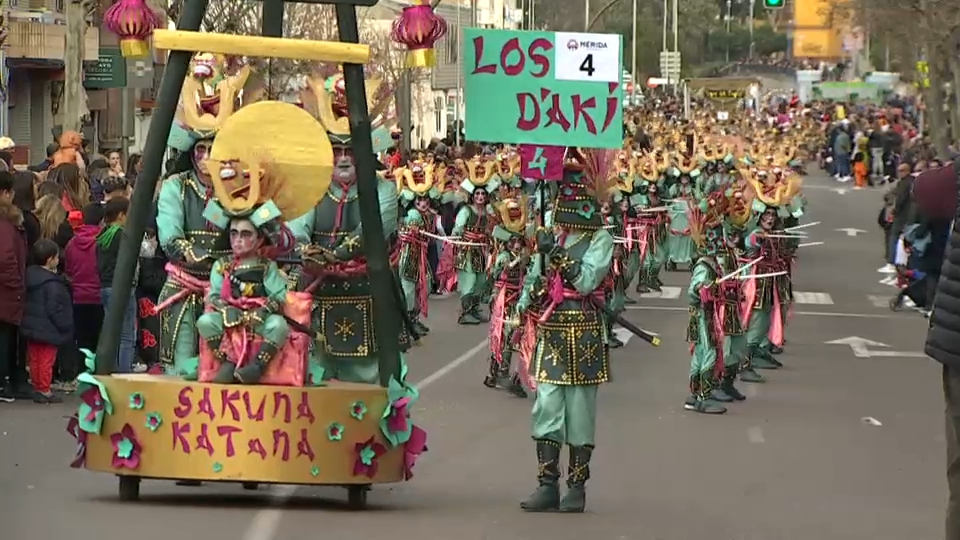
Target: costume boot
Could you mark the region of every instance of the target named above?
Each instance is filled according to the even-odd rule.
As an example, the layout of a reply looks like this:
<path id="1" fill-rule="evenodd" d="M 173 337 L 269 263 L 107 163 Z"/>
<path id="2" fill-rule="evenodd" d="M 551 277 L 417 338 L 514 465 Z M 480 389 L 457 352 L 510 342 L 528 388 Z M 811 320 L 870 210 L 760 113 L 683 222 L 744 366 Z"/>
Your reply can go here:
<path id="1" fill-rule="evenodd" d="M 746 398 L 739 390 L 735 388 L 734 384 L 737 374 L 737 366 L 730 366 L 725 372 L 721 380 L 720 387 L 725 393 L 736 401 L 744 401 Z"/>
<path id="2" fill-rule="evenodd" d="M 475 313 L 477 300 L 475 295 L 471 294 L 467 294 L 462 296 L 461 297 L 461 313 L 458 320 L 458 324 L 465 325 L 476 325 L 482 323 Z"/>
<path id="3" fill-rule="evenodd" d="M 724 389 L 722 382 L 723 378 L 714 373 L 711 378 L 711 389 L 708 397 L 713 400 L 722 403 L 730 403 L 736 399 Z"/>
<path id="4" fill-rule="evenodd" d="M 748 353 L 743 362 L 740 366 L 739 371 L 740 380 L 743 382 L 754 383 L 761 383 L 765 382 L 765 378 L 755 371 L 752 365 L 752 360 L 748 351 Z"/>
<path id="5" fill-rule="evenodd" d="M 657 268 L 649 273 L 649 285 L 652 291 L 661 292 L 663 284 L 659 277 L 660 270 L 661 269 Z"/>
<path id="6" fill-rule="evenodd" d="M 611 349 L 624 347 L 624 343 L 619 339 L 617 335 L 613 330 L 613 326 L 612 322 L 607 322 L 606 326 L 607 330 L 608 340 L 608 345 Z"/>
<path id="7" fill-rule="evenodd" d="M 527 399 L 528 395 L 520 380 L 519 375 L 514 375 L 511 380 L 510 384 L 507 388 L 508 393 L 519 398 Z"/>
<path id="8" fill-rule="evenodd" d="M 484 386 L 491 388 L 497 388 L 498 363 L 495 356 L 491 354 L 489 359 L 488 372 L 483 381 Z"/>
<path id="9" fill-rule="evenodd" d="M 256 384 L 262 376 L 268 363 L 278 354 L 279 350 L 278 346 L 263 340 L 257 355 L 247 363 L 235 371 L 235 375 L 240 382 L 244 384 Z"/>
<path id="10" fill-rule="evenodd" d="M 697 374 L 690 377 L 689 385 L 690 393 L 684 403 L 684 408 L 691 411 L 695 410 L 700 392 L 700 378 Z"/>
<path id="11" fill-rule="evenodd" d="M 585 484 L 590 476 L 589 464 L 594 446 L 569 446 L 569 462 L 568 467 L 567 492 L 559 503 L 559 511 L 563 513 L 582 513 L 585 508 Z"/>
<path id="12" fill-rule="evenodd" d="M 646 269 L 641 268 L 638 273 L 637 277 L 638 281 L 635 289 L 637 293 L 642 294 L 650 292 L 650 288 L 647 282 L 648 277 Z"/>
<path id="13" fill-rule="evenodd" d="M 531 495 L 520 503 L 521 509 L 531 512 L 546 512 L 555 511 L 559 508 L 560 498 L 558 481 L 560 476 L 559 464 L 561 444 L 554 441 L 539 439 L 536 442 L 538 465 L 538 479 L 539 485 Z"/>
<path id="14" fill-rule="evenodd" d="M 713 373 L 711 371 L 699 375 L 699 390 L 693 407 L 684 407 L 690 410 L 704 414 L 723 414 L 728 410 L 711 397 L 713 388 Z"/>
<path id="15" fill-rule="evenodd" d="M 419 313 L 415 310 L 409 312 L 409 319 L 413 324 L 418 334 L 422 337 L 426 336 L 430 332 L 430 328 L 423 324 L 419 315 Z"/>
<path id="16" fill-rule="evenodd" d="M 750 360 L 751 366 L 755 369 L 762 369 L 773 370 L 778 368 L 777 364 L 774 363 L 771 355 L 765 351 L 761 346 L 750 346 L 747 354 L 750 356 Z"/>
<path id="17" fill-rule="evenodd" d="M 209 350 L 214 357 L 220 364 L 217 372 L 211 382 L 217 384 L 230 384 L 235 382 L 235 377 L 234 373 L 237 366 L 227 358 L 225 353 L 220 349 L 222 341 L 222 335 L 205 340 Z"/>

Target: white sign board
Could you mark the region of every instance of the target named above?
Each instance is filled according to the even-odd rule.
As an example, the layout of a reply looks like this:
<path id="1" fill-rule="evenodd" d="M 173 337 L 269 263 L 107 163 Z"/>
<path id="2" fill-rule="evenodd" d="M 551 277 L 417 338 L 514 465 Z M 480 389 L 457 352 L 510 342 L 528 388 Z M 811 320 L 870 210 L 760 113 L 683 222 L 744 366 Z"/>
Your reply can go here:
<path id="1" fill-rule="evenodd" d="M 604 34 L 555 32 L 555 79 L 560 80 L 621 83 L 622 74 L 620 61 L 621 41 L 622 37 L 618 34 Z"/>

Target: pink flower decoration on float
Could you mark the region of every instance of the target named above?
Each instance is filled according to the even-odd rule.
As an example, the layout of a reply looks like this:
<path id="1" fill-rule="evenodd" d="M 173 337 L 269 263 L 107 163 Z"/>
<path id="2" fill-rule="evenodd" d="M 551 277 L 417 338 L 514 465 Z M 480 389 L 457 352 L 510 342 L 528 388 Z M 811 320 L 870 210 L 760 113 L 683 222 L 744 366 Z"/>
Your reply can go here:
<path id="1" fill-rule="evenodd" d="M 114 433 L 110 436 L 111 444 L 113 449 L 112 468 L 125 468 L 131 470 L 137 470 L 139 466 L 142 447 L 138 441 L 134 429 L 128 424 L 124 424 L 123 428 L 118 432 Z"/>
<path id="2" fill-rule="evenodd" d="M 413 426 L 410 437 L 404 447 L 404 480 L 410 480 L 413 476 L 413 469 L 419 456 L 428 450 L 426 443 L 427 439 L 426 432 L 417 426 Z"/>
<path id="3" fill-rule="evenodd" d="M 371 437 L 367 441 L 355 444 L 356 459 L 354 464 L 353 471 L 353 476 L 359 476 L 363 475 L 369 478 L 375 478 L 378 468 L 378 461 L 387 451 L 385 446 L 377 442 Z"/>
<path id="4" fill-rule="evenodd" d="M 387 418 L 387 429 L 392 433 L 402 433 L 407 431 L 409 427 L 409 420 L 410 414 L 408 408 L 411 402 L 411 397 L 404 397 L 394 401 L 390 407 L 390 412 Z"/>
<path id="5" fill-rule="evenodd" d="M 85 465 L 85 457 L 87 437 L 87 432 L 80 428 L 78 413 L 68 418 L 67 431 L 76 441 L 77 445 L 74 456 L 70 464 L 71 468 L 83 468 Z"/>

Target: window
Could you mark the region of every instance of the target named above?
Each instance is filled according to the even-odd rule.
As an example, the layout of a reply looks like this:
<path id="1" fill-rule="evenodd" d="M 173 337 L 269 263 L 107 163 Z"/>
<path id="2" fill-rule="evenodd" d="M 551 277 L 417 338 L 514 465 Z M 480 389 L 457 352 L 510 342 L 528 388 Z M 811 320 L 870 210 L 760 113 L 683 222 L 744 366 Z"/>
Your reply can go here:
<path id="1" fill-rule="evenodd" d="M 441 136 L 444 132 L 444 121 L 446 114 L 443 97 L 437 96 L 439 97 L 435 97 L 434 113 L 435 117 L 435 133 Z"/>
<path id="2" fill-rule="evenodd" d="M 448 33 L 445 42 L 445 59 L 447 64 L 455 64 L 458 60 L 460 44 L 460 29 L 455 27 L 454 31 Z"/>
<path id="3" fill-rule="evenodd" d="M 64 13 L 65 9 L 65 4 L 64 0 L 56 0 L 55 5 L 55 10 L 59 13 Z"/>

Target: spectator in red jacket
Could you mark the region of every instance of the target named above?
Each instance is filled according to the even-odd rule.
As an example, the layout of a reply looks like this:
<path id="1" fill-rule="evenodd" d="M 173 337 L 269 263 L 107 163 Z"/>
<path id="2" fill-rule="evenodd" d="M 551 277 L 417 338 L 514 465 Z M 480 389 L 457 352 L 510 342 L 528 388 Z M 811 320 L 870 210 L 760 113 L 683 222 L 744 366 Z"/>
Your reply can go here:
<path id="1" fill-rule="evenodd" d="M 71 282 L 72 290 L 73 315 L 77 348 L 95 350 L 103 321 L 104 311 L 101 300 L 99 273 L 97 267 L 96 238 L 100 231 L 104 214 L 103 206 L 97 203 L 91 203 L 82 208 L 83 224 L 68 243 L 65 252 L 65 274 Z"/>
<path id="2" fill-rule="evenodd" d="M 0 172 L 0 400 L 9 401 L 16 393 L 19 385 L 26 383 L 26 370 L 18 361 L 18 327 L 23 317 L 25 292 L 24 281 L 27 254 L 22 212 L 12 203 L 14 195 L 14 177 L 10 172 Z"/>

